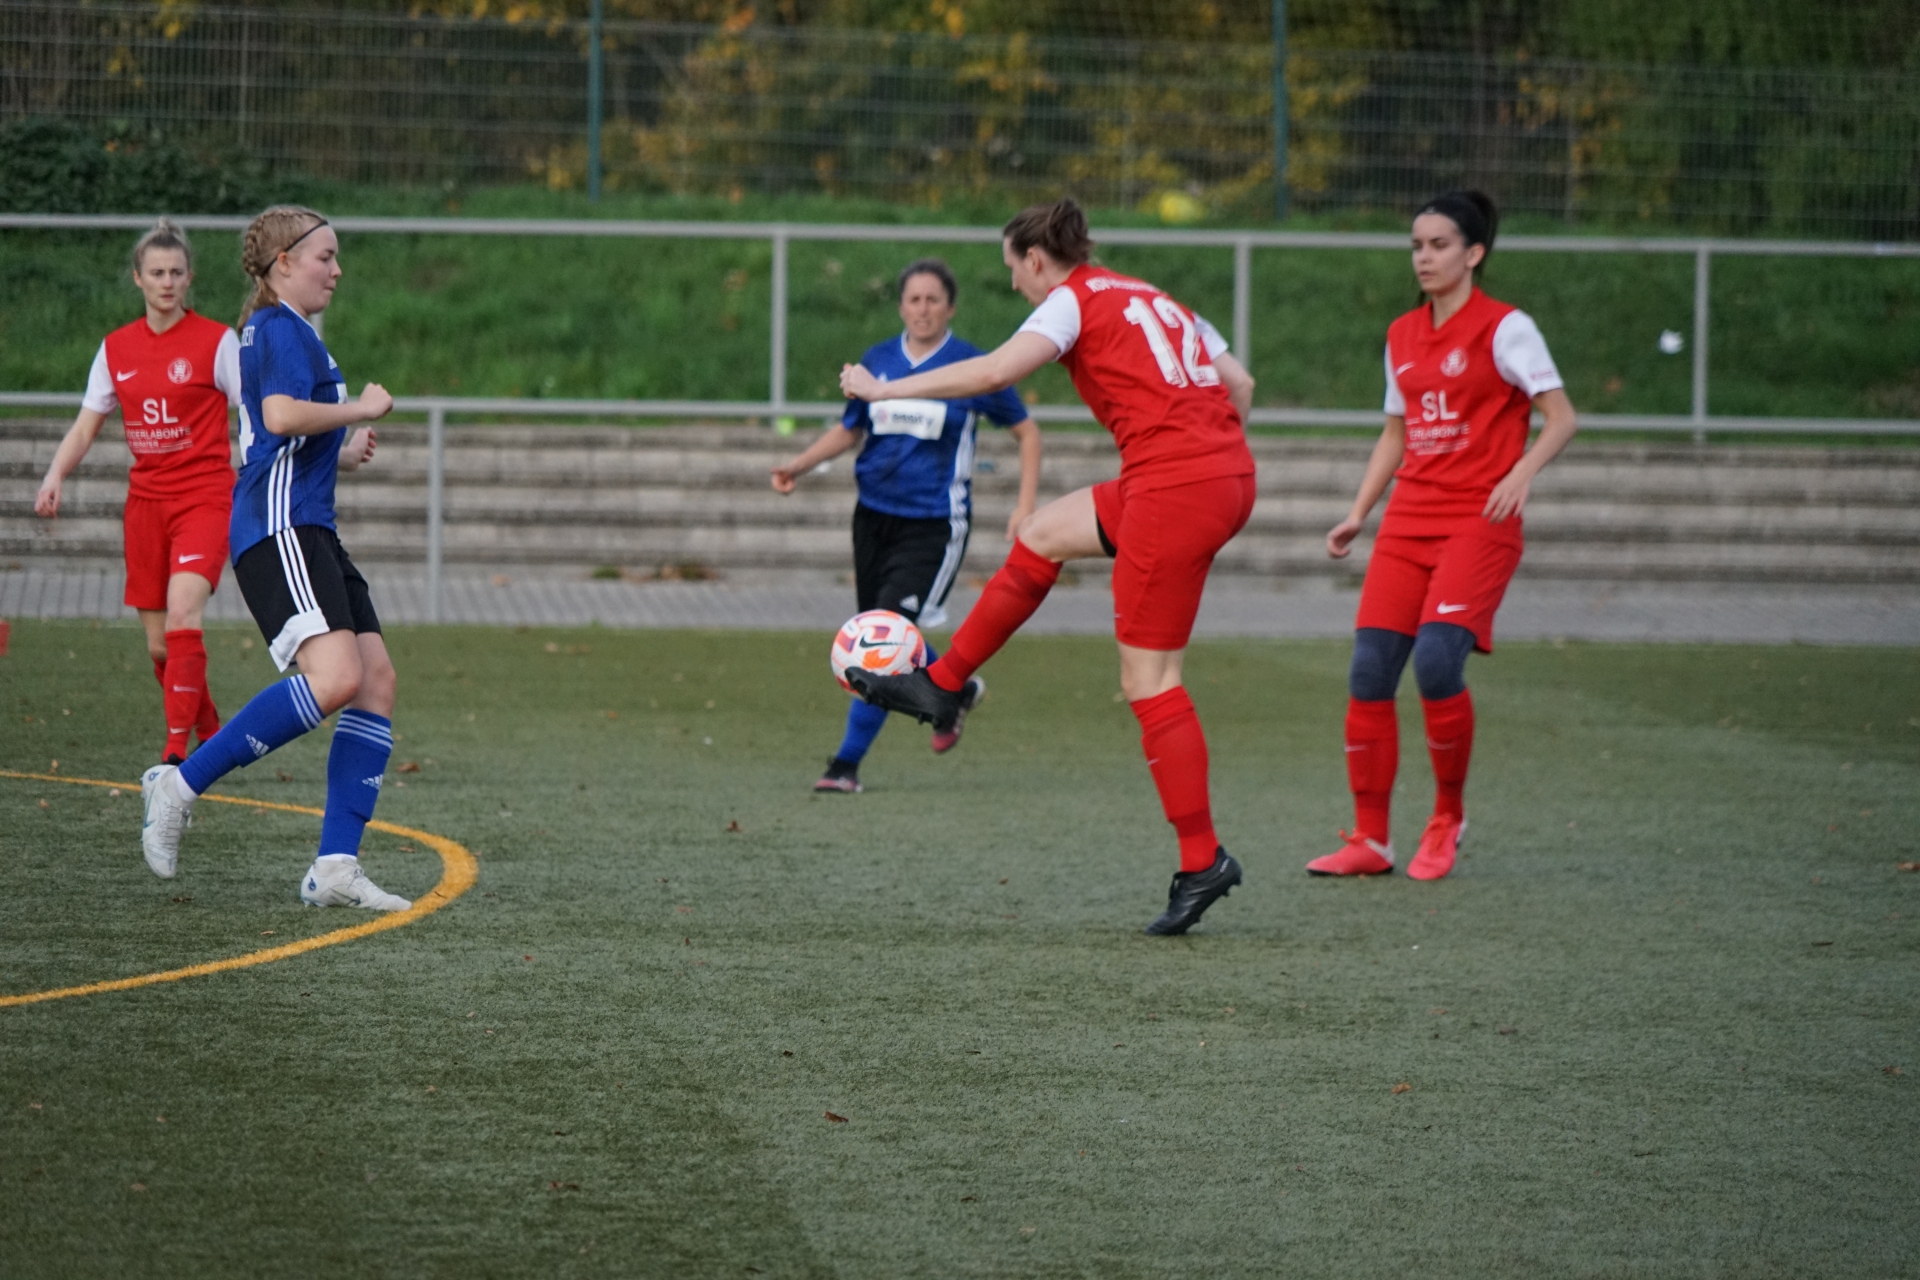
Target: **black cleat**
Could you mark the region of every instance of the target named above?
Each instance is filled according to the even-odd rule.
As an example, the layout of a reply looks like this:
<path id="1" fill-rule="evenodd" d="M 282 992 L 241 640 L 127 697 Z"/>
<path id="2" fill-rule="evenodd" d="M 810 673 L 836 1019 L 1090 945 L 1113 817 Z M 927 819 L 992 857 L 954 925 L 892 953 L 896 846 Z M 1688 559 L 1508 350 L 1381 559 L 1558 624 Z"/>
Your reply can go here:
<path id="1" fill-rule="evenodd" d="M 846 680 L 867 702 L 891 712 L 907 715 L 932 726 L 936 733 L 951 733 L 965 713 L 962 694 L 949 692 L 936 685 L 924 667 L 896 676 L 877 676 L 851 669 L 846 672 Z"/>
<path id="2" fill-rule="evenodd" d="M 177 767 L 185 763 L 184 757 L 176 753 L 169 753 L 164 758 L 162 762 L 164 764 Z"/>
<path id="3" fill-rule="evenodd" d="M 944 754 L 958 744 L 967 714 L 976 707 L 986 694 L 986 685 L 977 675 L 967 680 L 958 696 L 960 703 L 959 712 L 952 726 L 944 731 L 936 729 L 932 735 L 931 748 L 935 754 Z"/>
<path id="4" fill-rule="evenodd" d="M 1221 847 L 1217 849 L 1213 865 L 1201 871 L 1176 873 L 1171 883 L 1168 906 L 1165 912 L 1145 928 L 1148 935 L 1164 936 L 1184 934 L 1197 922 L 1212 903 L 1228 895 L 1232 888 L 1242 883 L 1241 865 Z"/>
<path id="5" fill-rule="evenodd" d="M 858 776 L 858 765 L 835 757 L 830 760 L 825 773 L 813 786 L 814 792 L 852 794 L 860 793 L 863 788 Z"/>

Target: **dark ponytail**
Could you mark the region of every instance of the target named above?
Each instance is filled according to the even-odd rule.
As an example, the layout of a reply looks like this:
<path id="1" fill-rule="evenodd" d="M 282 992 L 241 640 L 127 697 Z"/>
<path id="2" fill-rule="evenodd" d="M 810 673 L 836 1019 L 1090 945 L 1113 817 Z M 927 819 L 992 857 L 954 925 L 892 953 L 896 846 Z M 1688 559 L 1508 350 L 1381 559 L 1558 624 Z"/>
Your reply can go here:
<path id="1" fill-rule="evenodd" d="M 1499 214 L 1494 201 L 1482 191 L 1454 189 L 1433 197 L 1416 212 L 1416 217 L 1431 213 L 1447 217 L 1454 222 L 1468 245 L 1480 244 L 1485 250 L 1481 266 L 1491 254 L 1498 228 Z"/>
<path id="2" fill-rule="evenodd" d="M 1053 203 L 1030 206 L 1012 219 L 1003 229 L 1003 236 L 1016 255 L 1023 256 L 1036 246 L 1061 265 L 1071 267 L 1086 263 L 1090 258 L 1094 244 L 1090 237 L 1085 214 L 1072 198 L 1067 197 Z"/>

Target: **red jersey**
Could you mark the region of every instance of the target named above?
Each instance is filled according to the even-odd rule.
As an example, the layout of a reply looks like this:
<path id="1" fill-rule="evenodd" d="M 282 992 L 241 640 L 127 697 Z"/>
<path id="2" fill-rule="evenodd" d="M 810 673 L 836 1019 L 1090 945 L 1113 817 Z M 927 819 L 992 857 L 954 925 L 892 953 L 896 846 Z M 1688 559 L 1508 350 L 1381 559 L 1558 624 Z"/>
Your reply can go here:
<path id="1" fill-rule="evenodd" d="M 1385 411 L 1406 420 L 1406 450 L 1381 527 L 1381 535 L 1438 536 L 1450 533 L 1459 519 L 1481 516 L 1490 492 L 1523 455 L 1529 430 L 1532 396 L 1563 385 L 1536 324 L 1524 313 L 1475 289 L 1469 301 L 1436 330 L 1430 302 L 1398 318 L 1388 329 L 1386 352 L 1387 391 Z"/>
<path id="2" fill-rule="evenodd" d="M 217 497 L 230 501 L 233 481 L 227 407 L 240 401 L 238 339 L 229 327 L 189 311 L 164 333 L 155 334 L 144 317 L 107 335 L 97 353 L 83 402 L 87 409 L 104 414 L 121 407 L 127 444 L 134 457 L 129 483 L 129 496 L 148 498 Z"/>
<path id="3" fill-rule="evenodd" d="M 1255 468 L 1241 422 L 1211 358 L 1227 349 L 1216 331 L 1155 286 L 1096 266 L 1080 265 L 1021 326 L 1053 341 L 1080 397 L 1115 439 L 1122 458 L 1122 482 L 1134 489 L 1166 488 L 1198 481 L 1251 474 Z"/>

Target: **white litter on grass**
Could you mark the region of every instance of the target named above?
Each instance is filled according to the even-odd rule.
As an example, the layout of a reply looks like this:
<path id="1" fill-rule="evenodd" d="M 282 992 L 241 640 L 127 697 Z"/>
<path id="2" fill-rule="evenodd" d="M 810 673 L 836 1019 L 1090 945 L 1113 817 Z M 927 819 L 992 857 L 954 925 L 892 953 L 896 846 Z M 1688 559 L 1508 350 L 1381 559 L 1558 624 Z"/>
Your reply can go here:
<path id="1" fill-rule="evenodd" d="M 1685 340 L 1682 334 L 1677 331 L 1669 329 L 1661 332 L 1659 336 L 1657 345 L 1661 353 L 1668 355 L 1677 355 L 1684 349 Z"/>

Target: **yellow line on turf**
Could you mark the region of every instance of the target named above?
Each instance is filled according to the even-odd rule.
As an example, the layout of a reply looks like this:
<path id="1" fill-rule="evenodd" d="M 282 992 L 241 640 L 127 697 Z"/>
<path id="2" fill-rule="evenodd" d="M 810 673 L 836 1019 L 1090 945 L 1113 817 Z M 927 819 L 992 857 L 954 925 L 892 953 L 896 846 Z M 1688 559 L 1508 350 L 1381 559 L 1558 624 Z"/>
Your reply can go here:
<path id="1" fill-rule="evenodd" d="M 363 923 L 268 949 L 169 970 L 63 988 L 13 995 L 0 995 L 0 1008 L 123 990 L 186 979 L 278 961 L 411 924 L 454 900 L 472 887 L 478 877 L 475 856 L 460 843 L 428 832 L 376 820 L 369 823 L 371 829 L 420 842 L 435 851 L 442 863 L 442 878 L 407 911 L 380 915 Z M 0 770 L 0 777 L 75 785 L 123 788 L 139 794 L 140 784 Z M 208 794 L 201 800 L 264 809 L 321 816 L 323 811 L 312 807 Z"/>

